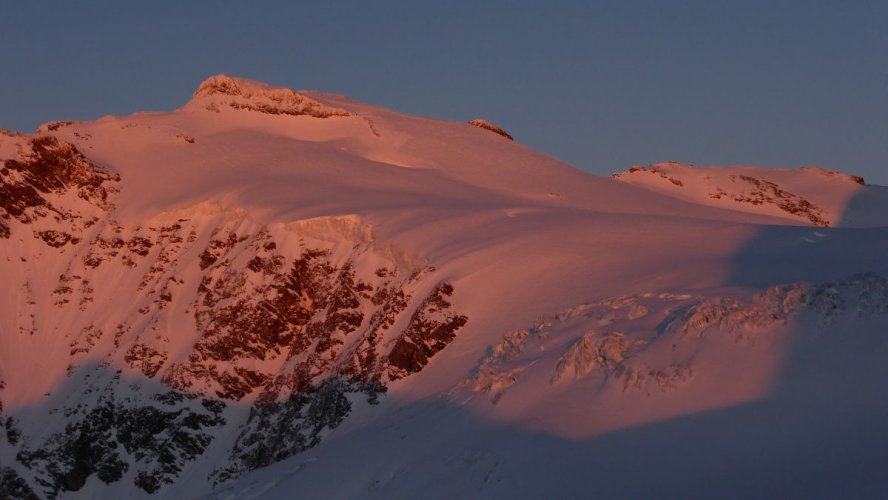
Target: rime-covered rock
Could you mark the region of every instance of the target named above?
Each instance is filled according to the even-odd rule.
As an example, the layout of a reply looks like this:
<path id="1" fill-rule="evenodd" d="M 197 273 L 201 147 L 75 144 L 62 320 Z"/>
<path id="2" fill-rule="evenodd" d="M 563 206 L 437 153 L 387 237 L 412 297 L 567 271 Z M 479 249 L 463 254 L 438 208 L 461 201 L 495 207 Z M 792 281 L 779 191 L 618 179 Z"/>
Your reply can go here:
<path id="1" fill-rule="evenodd" d="M 350 116 L 350 113 L 344 110 L 326 106 L 313 99 L 287 88 L 279 88 L 255 81 L 223 75 L 216 75 L 202 82 L 192 99 L 211 110 L 218 110 L 221 105 L 237 110 L 253 111 L 273 115 L 308 116 L 318 118 Z M 187 142 L 195 142 L 192 138 Z"/>

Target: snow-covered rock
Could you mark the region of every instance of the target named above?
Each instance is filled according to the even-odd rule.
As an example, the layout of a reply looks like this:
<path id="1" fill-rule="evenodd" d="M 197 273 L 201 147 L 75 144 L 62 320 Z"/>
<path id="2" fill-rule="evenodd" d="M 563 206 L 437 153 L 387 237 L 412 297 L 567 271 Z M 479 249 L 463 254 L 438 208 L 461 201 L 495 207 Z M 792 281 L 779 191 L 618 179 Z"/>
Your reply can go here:
<path id="1" fill-rule="evenodd" d="M 703 167 L 671 162 L 664 162 L 644 167 L 633 167 L 624 172 L 615 173 L 611 177 L 616 180 L 643 187 L 674 197 L 708 205 L 746 212 L 765 214 L 815 226 L 834 226 L 841 224 L 847 206 L 853 198 L 874 189 L 865 185 L 863 177 L 815 167 L 806 167 L 796 170 L 767 169 L 743 166 L 723 168 L 719 167 Z"/>
<path id="2" fill-rule="evenodd" d="M 220 74 L 209 78 L 201 83 L 193 98 L 193 104 L 200 105 L 212 111 L 218 111 L 220 106 L 227 106 L 236 110 L 244 110 L 276 115 L 309 116 L 317 118 L 343 117 L 351 115 L 348 111 L 324 105 L 304 95 L 287 88 L 274 87 L 260 82 Z"/>

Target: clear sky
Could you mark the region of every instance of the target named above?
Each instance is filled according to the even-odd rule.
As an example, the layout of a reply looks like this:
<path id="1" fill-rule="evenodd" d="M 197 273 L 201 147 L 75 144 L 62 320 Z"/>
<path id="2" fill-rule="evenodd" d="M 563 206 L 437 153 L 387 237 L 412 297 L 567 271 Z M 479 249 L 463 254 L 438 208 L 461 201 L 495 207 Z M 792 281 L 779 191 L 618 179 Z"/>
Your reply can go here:
<path id="1" fill-rule="evenodd" d="M 462 121 L 481 116 L 505 128 L 519 141 L 592 172 L 605 174 L 634 165 L 670 160 L 700 164 L 786 166 L 818 165 L 862 174 L 872 182 L 888 185 L 888 1 L 602 1 L 317 1 L 313 2 L 83 1 L 31 1 L 5 2 L 0 17 L 0 127 L 28 131 L 45 121 L 178 108 L 202 80 L 212 74 L 227 73 L 297 88 L 344 93 L 355 99 L 410 113 Z"/>

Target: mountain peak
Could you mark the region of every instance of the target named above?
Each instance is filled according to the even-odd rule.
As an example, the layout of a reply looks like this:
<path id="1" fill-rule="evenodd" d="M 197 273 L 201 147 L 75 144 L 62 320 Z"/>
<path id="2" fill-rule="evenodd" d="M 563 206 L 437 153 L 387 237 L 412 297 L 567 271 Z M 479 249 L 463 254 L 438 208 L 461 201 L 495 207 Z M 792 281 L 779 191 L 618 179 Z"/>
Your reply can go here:
<path id="1" fill-rule="evenodd" d="M 248 97 L 256 93 L 266 92 L 277 88 L 267 83 L 223 74 L 218 74 L 208 78 L 201 83 L 194 95 L 196 97 L 204 95 L 213 95 L 220 94 L 232 96 L 241 96 Z M 282 90 L 293 90 L 288 89 L 278 88 Z"/>
<path id="2" fill-rule="evenodd" d="M 304 115 L 320 118 L 352 115 L 348 111 L 328 106 L 286 87 L 277 87 L 258 81 L 221 74 L 209 77 L 201 83 L 192 98 L 192 103 L 197 102 L 202 107 L 211 111 L 219 112 L 221 106 L 239 110 L 255 111 L 267 114 L 300 116 Z"/>

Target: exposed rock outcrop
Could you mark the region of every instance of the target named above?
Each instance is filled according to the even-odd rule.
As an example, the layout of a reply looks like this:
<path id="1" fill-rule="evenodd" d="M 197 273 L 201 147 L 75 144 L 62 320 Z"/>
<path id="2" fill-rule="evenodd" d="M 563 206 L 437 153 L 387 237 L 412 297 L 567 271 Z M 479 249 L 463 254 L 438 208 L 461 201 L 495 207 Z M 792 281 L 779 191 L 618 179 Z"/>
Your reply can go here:
<path id="1" fill-rule="evenodd" d="M 474 119 L 468 122 L 468 123 L 477 127 L 490 131 L 510 140 L 514 140 L 513 137 L 501 128 L 493 124 L 486 120 L 480 119 Z"/>
<path id="2" fill-rule="evenodd" d="M 810 167 L 801 169 L 795 173 L 798 185 L 781 176 L 778 184 L 766 170 L 747 167 L 726 168 L 706 167 L 696 167 L 675 162 L 663 162 L 654 165 L 632 167 L 627 171 L 613 174 L 611 178 L 624 182 L 635 183 L 675 196 L 752 212 L 769 213 L 768 207 L 773 207 L 787 215 L 817 226 L 830 226 L 837 216 L 833 207 L 830 214 L 823 201 L 809 195 L 803 196 L 795 191 L 800 188 L 804 192 L 814 176 L 821 176 L 829 178 L 817 181 L 825 185 L 836 183 L 847 192 L 853 192 L 857 187 L 848 184 L 864 185 L 863 178 L 840 172 Z"/>
<path id="3" fill-rule="evenodd" d="M 219 105 L 229 107 L 233 109 L 253 111 L 274 115 L 309 116 L 317 118 L 342 117 L 352 115 L 347 111 L 325 105 L 304 95 L 287 88 L 278 88 L 250 80 L 223 75 L 216 75 L 205 80 L 199 87 L 194 95 L 194 99 L 209 98 L 205 106 L 209 110 L 218 110 Z"/>
<path id="4" fill-rule="evenodd" d="M 30 224 L 35 237 L 56 248 L 79 242 L 84 229 L 90 227 L 98 220 L 96 216 L 113 210 L 112 195 L 118 191 L 120 178 L 90 161 L 75 146 L 50 136 L 38 136 L 28 140 L 28 149 L 17 159 L 6 159 L 0 169 L 0 238 L 9 238 L 11 234 L 10 221 L 14 219 L 23 224 Z M 68 193 L 75 195 L 78 203 L 63 203 L 58 199 Z"/>
<path id="5" fill-rule="evenodd" d="M 48 412 L 49 437 L 23 439 L 14 431 L 17 465 L 30 472 L 22 483 L 49 497 L 82 488 L 92 476 L 105 483 L 127 480 L 148 493 L 156 492 L 175 482 L 229 428 L 243 424 L 226 463 L 213 474 L 214 481 L 230 478 L 317 445 L 324 433 L 338 426 L 351 412 L 350 398 L 361 397 L 374 404 L 390 382 L 416 373 L 455 338 L 468 319 L 453 310 L 454 286 L 435 280 L 433 268 L 409 269 L 369 265 L 379 260 L 367 235 L 321 231 L 318 221 L 304 234 L 324 238 L 285 247 L 279 239 L 295 228 L 257 226 L 244 220 L 180 219 L 174 222 L 127 229 L 115 221 L 111 212 L 94 227 L 89 238 L 65 242 L 77 249 L 48 298 L 26 289 L 33 304 L 49 300 L 60 310 L 91 311 L 96 295 L 107 296 L 107 287 L 122 285 L 94 279 L 95 272 L 113 272 L 131 294 L 132 312 L 120 311 L 121 322 L 90 323 L 66 333 L 70 354 L 67 376 L 86 380 L 81 404 L 56 406 Z M 122 384 L 120 371 L 104 384 L 110 364 L 121 364 L 129 374 L 161 385 L 167 392 L 152 392 Z M 180 337 L 187 334 L 164 327 L 185 308 L 194 324 L 193 342 L 183 343 Z M 244 421 L 223 416 L 227 404 L 236 402 L 253 408 Z M 201 279 L 192 285 L 182 277 L 200 275 Z M 19 483 L 8 473 L 10 488 Z M 269 435 L 269 428 L 289 431 Z M 87 361 L 92 359 L 105 359 L 97 366 Z"/>

